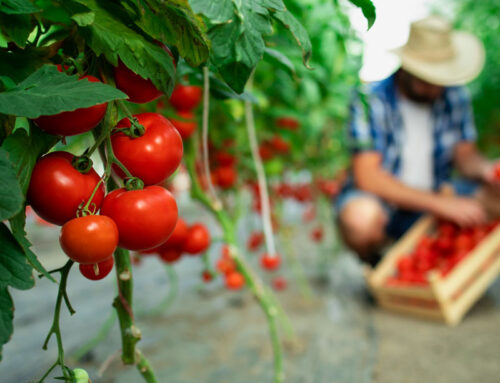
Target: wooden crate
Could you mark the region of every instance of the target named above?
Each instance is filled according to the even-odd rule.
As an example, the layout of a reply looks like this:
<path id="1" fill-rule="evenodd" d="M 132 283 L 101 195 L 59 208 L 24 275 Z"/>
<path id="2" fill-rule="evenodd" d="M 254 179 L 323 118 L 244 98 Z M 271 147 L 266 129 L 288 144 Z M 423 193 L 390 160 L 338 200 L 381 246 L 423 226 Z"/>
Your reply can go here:
<path id="1" fill-rule="evenodd" d="M 397 242 L 392 246 L 383 259 L 375 269 L 367 268 L 365 274 L 368 285 L 381 307 L 404 314 L 408 314 L 428 319 L 443 321 L 449 325 L 453 326 L 459 323 L 466 313 L 492 283 L 500 273 L 500 224 L 491 232 L 459 263 L 444 278 L 439 271 L 430 271 L 428 285 L 393 286 L 384 284 L 387 278 L 395 273 L 398 259 L 410 253 L 423 235 L 429 233 L 436 225 L 435 219 L 430 216 L 424 216 Z"/>

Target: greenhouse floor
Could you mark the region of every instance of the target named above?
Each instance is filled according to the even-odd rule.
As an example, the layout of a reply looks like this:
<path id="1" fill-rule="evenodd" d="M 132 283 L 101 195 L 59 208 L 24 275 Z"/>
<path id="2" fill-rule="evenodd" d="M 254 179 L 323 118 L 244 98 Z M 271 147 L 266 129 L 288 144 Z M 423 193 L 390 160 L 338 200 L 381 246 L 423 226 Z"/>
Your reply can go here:
<path id="1" fill-rule="evenodd" d="M 327 267 L 321 266 L 313 256 L 328 247 L 312 249 L 312 244 L 296 236 L 293 243 L 311 283 L 312 297 L 307 298 L 300 292 L 291 275 L 286 275 L 289 282 L 288 290 L 277 294 L 291 322 L 295 338 L 284 341 L 286 382 L 299 383 L 452 383 L 498 383 L 500 371 L 500 279 L 496 282 L 456 328 L 395 315 L 381 310 L 367 299 L 360 267 L 353 257 L 343 252 L 329 260 Z M 135 271 L 135 286 L 137 325 L 142 330 L 143 338 L 138 345 L 154 366 L 160 383 L 223 383 L 272 382 L 272 353 L 265 320 L 260 308 L 248 292 L 239 293 L 224 291 L 219 280 L 207 286 L 200 283 L 201 262 L 194 257 L 187 257 L 174 266 L 179 279 L 179 292 L 170 305 L 157 313 L 143 314 L 158 306 L 168 295 L 169 284 L 164 267 L 154 258 L 147 258 Z M 138 383 L 142 381 L 136 369 L 122 366 L 119 356 L 120 342 L 116 320 L 108 335 L 79 361 L 74 358 L 80 346 L 91 339 L 112 313 L 111 303 L 114 296 L 113 278 L 109 277 L 98 283 L 87 281 L 74 269 L 69 278 L 68 294 L 77 313 L 71 318 L 64 309 L 61 326 L 68 364 L 72 367 L 81 366 L 89 371 L 93 383 Z M 56 285 L 42 278 L 32 291 L 12 291 L 16 307 L 13 339 L 4 347 L 0 369 L 1 383 L 16 383 L 37 381 L 54 361 L 57 353 L 55 339 L 51 340 L 48 351 L 40 349 L 52 321 L 53 307 L 57 291 Z M 37 227 L 31 237 L 46 267 L 51 268 L 65 261 L 56 243 L 58 230 L 54 228 Z M 214 251 L 213 260 L 218 256 L 219 251 Z"/>

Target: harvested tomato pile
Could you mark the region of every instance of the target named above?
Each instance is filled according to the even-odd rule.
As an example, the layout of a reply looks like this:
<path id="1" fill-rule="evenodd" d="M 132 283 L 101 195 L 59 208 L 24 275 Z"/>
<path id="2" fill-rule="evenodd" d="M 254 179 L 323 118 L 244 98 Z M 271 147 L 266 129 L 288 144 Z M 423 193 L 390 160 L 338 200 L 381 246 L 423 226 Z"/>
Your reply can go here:
<path id="1" fill-rule="evenodd" d="M 428 284 L 428 272 L 432 270 L 438 270 L 442 276 L 448 275 L 453 268 L 459 263 L 498 225 L 499 221 L 495 221 L 488 224 L 472 228 L 460 228 L 453 224 L 448 222 L 443 222 L 439 223 L 435 234 L 423 236 L 418 243 L 412 253 L 400 258 L 397 263 L 396 274 L 386 280 L 386 285 L 403 285 L 407 284 L 422 285 Z"/>

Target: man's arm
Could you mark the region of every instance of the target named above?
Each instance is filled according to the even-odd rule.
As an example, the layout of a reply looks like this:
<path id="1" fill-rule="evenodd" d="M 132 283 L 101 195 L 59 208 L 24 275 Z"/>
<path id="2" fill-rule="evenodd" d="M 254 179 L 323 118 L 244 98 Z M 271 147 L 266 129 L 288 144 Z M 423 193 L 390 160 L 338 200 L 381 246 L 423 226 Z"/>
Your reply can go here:
<path id="1" fill-rule="evenodd" d="M 392 175 L 383 169 L 381 165 L 381 157 L 379 153 L 374 151 L 367 151 L 355 155 L 353 162 L 353 171 L 355 182 L 360 189 L 370 192 L 391 203 L 396 205 L 401 208 L 410 210 L 430 212 L 439 216 L 452 221 L 462 226 L 470 226 L 483 223 L 486 219 L 486 215 L 484 210 L 478 202 L 472 199 L 450 196 L 445 196 L 435 193 L 421 190 L 410 187 L 402 183 Z"/>
<path id="2" fill-rule="evenodd" d="M 454 163 L 455 165 L 462 175 L 468 178 L 490 183 L 494 174 L 494 163 L 489 161 L 480 154 L 475 143 L 470 141 L 462 141 L 456 145 L 453 155 L 454 155 Z"/>

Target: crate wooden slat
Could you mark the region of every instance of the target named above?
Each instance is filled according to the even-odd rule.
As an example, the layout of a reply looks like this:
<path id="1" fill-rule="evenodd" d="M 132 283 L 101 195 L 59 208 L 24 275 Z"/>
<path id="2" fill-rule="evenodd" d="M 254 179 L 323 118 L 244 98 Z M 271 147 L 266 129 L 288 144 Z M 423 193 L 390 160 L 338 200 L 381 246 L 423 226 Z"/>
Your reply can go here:
<path id="1" fill-rule="evenodd" d="M 380 306 L 389 310 L 428 319 L 441 321 L 453 326 L 459 323 L 467 312 L 482 295 L 500 273 L 500 224 L 485 238 L 446 276 L 442 276 L 436 270 L 430 273 L 428 285 L 402 285 L 394 286 L 384 284 L 388 277 L 394 274 L 398 260 L 412 251 L 421 238 L 435 227 L 437 221 L 431 216 L 424 216 L 417 221 L 399 241 L 394 244 L 383 259 L 375 269 L 365 267 L 365 278 Z"/>

